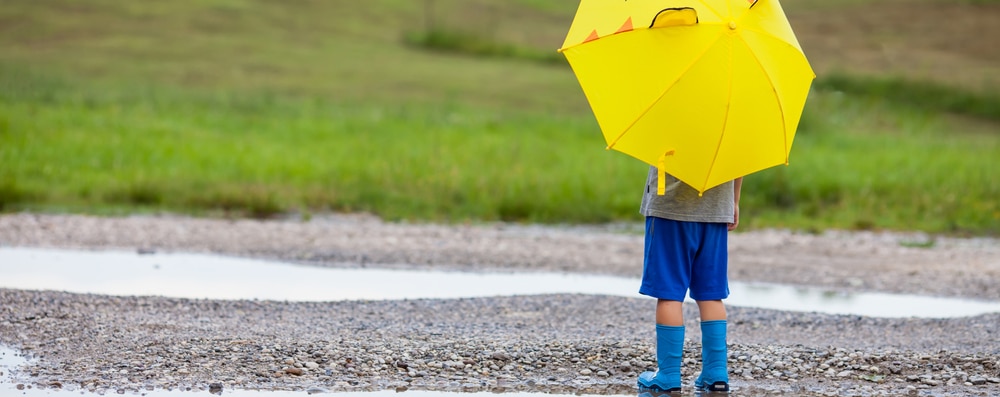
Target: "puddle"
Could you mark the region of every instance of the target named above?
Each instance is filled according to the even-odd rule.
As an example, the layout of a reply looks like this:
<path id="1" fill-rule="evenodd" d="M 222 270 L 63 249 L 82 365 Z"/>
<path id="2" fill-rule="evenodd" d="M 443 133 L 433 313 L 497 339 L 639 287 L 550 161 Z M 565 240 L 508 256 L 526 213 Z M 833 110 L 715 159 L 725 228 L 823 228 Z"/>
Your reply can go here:
<path id="1" fill-rule="evenodd" d="M 18 367 L 27 362 L 27 361 L 24 357 L 20 355 L 14 350 L 0 344 L 0 385 L 11 383 L 16 373 Z"/>
<path id="2" fill-rule="evenodd" d="M 402 299 L 482 297 L 566 293 L 591 294 L 646 298 L 637 293 L 640 280 L 631 278 L 554 273 L 482 273 L 370 269 L 336 269 L 200 254 L 160 254 L 144 255 L 133 252 L 55 250 L 23 248 L 0 248 L 0 288 L 47 290 L 127 296 L 143 295 L 203 299 L 247 299 L 293 301 L 386 300 Z M 1000 303 L 956 299 L 874 293 L 843 294 L 815 288 L 732 282 L 728 305 L 792 311 L 884 317 L 911 317 L 938 318 L 970 316 L 1000 311 Z"/>

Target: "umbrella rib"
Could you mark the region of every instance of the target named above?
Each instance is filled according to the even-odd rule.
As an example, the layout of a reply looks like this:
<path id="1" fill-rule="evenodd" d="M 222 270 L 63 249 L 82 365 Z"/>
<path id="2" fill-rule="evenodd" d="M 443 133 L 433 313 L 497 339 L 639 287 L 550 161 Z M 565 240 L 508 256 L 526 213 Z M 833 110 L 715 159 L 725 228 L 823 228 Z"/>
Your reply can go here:
<path id="1" fill-rule="evenodd" d="M 768 80 L 768 84 L 775 98 L 781 117 L 782 126 L 783 148 L 783 152 L 785 155 L 785 164 L 788 165 L 788 155 L 789 151 L 788 138 L 788 128 L 786 124 L 785 110 L 782 102 L 781 97 L 778 93 L 774 80 L 755 52 L 751 50 L 750 53 L 753 58 L 762 71 L 764 75 Z M 746 42 L 742 36 L 738 36 L 740 41 L 746 47 L 750 48 L 750 44 Z M 777 40 L 783 43 L 785 43 L 783 40 Z M 771 37 L 770 35 L 766 35 L 764 36 Z"/>
<path id="2" fill-rule="evenodd" d="M 724 32 L 719 34 L 717 38 L 711 41 L 700 54 L 692 59 L 692 62 L 687 65 L 682 72 L 677 74 L 677 76 L 654 101 L 651 101 L 649 106 L 636 116 L 632 122 L 621 131 L 607 147 L 607 149 L 612 149 L 625 134 L 640 120 L 673 88 L 683 75 L 685 75 L 696 63 L 700 61 L 701 57 L 711 49 L 714 45 L 725 33 Z"/>
<path id="3" fill-rule="evenodd" d="M 729 50 L 728 87 L 728 91 L 726 103 L 726 111 L 723 120 L 722 132 L 719 137 L 716 149 L 704 181 L 702 183 L 701 187 L 698 188 L 700 198 L 703 193 L 703 189 L 708 183 L 714 170 L 714 165 L 717 159 L 728 128 L 729 114 L 731 110 L 731 104 L 733 88 L 733 46 L 730 40 Z"/>
<path id="4" fill-rule="evenodd" d="M 774 36 L 773 34 L 763 30 L 753 28 L 745 27 L 744 30 L 748 32 L 752 32 L 757 34 L 764 38 L 767 38 L 784 44 L 785 45 L 790 46 L 801 52 L 801 48 L 795 43 L 790 42 Z"/>

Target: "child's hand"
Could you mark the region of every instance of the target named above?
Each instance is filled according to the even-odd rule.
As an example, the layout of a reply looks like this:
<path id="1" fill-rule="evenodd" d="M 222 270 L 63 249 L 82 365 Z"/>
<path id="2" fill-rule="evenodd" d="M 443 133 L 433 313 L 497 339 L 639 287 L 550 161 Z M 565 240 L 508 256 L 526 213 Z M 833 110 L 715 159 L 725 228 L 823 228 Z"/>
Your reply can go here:
<path id="1" fill-rule="evenodd" d="M 736 229 L 738 227 L 739 221 L 739 207 L 737 204 L 735 207 L 734 215 L 734 219 L 733 223 L 729 223 L 728 226 L 728 231 L 732 231 Z"/>
<path id="2" fill-rule="evenodd" d="M 734 185 L 734 219 L 732 223 L 728 224 L 728 230 L 731 231 L 735 230 L 739 224 L 739 208 L 740 196 L 742 187 L 743 177 L 734 179 Z"/>

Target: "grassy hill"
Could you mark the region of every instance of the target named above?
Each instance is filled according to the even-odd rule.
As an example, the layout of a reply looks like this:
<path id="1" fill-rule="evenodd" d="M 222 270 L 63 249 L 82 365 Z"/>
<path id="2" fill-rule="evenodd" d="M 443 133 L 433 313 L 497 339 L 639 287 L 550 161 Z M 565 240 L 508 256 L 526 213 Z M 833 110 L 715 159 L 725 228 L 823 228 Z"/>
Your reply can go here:
<path id="1" fill-rule="evenodd" d="M 394 220 L 477 221 L 600 222 L 637 219 L 636 208 L 645 166 L 625 156 L 607 152 L 574 75 L 555 53 L 575 12 L 576 0 L 411 0 L 323 1 L 194 0 L 179 2 L 7 0 L 0 14 L 0 209 L 113 213 L 160 211 L 266 216 L 289 211 L 369 211 Z M 995 93 L 1000 81 L 1000 1 L 913 0 L 843 1 L 797 0 L 783 3 L 819 78 L 811 96 L 790 165 L 748 177 L 744 198 L 744 224 L 749 227 L 840 228 L 884 228 L 979 234 L 1000 234 L 1000 181 L 994 159 L 1000 157 L 1000 102 Z"/>

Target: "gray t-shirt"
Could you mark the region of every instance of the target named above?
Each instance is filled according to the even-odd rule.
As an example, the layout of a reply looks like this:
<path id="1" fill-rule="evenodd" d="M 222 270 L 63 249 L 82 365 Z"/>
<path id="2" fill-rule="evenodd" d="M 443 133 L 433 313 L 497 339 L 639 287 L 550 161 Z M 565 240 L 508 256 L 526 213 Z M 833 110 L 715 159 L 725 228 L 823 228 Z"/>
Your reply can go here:
<path id="1" fill-rule="evenodd" d="M 664 196 L 657 195 L 658 173 L 656 167 L 650 166 L 640 210 L 641 214 L 646 217 L 650 216 L 680 221 L 718 223 L 732 223 L 734 219 L 735 206 L 734 199 L 734 188 L 732 180 L 705 191 L 700 198 L 696 189 L 666 173 L 666 190 Z"/>

